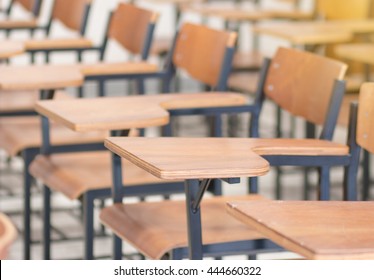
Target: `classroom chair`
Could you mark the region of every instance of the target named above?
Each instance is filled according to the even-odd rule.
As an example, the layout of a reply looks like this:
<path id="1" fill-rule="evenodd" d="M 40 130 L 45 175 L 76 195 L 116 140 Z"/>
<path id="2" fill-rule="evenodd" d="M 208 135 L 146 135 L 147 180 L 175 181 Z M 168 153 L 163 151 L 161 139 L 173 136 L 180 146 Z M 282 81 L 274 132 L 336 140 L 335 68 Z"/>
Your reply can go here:
<path id="1" fill-rule="evenodd" d="M 122 197 L 126 192 L 121 183 L 121 172 L 119 156 L 114 155 L 113 160 L 113 196 L 115 204 L 103 209 L 100 215 L 100 220 L 118 236 L 131 244 L 146 256 L 155 259 L 162 258 L 166 255 L 176 259 L 194 255 L 194 258 L 201 258 L 200 253 L 191 255 L 191 246 L 196 246 L 201 249 L 204 256 L 220 256 L 236 254 L 255 254 L 279 249 L 250 229 L 245 233 L 239 223 L 235 223 L 225 212 L 223 201 L 228 200 L 227 196 L 202 200 L 202 226 L 204 245 L 199 244 L 199 225 L 195 223 L 187 227 L 185 210 L 187 205 L 188 216 L 200 215 L 199 203 L 203 196 L 209 177 L 199 177 L 202 181 L 198 182 L 197 178 L 186 176 L 186 197 L 190 203 L 183 201 L 167 201 L 151 203 L 122 204 Z M 345 91 L 343 77 L 347 66 L 336 61 L 309 53 L 290 49 L 280 48 L 272 60 L 267 60 L 262 70 L 255 104 L 247 110 L 253 114 L 252 125 L 253 134 L 257 133 L 259 113 L 264 99 L 268 97 L 292 114 L 303 118 L 311 122 L 324 125 L 320 139 L 309 139 L 307 146 L 316 152 L 307 152 L 297 148 L 298 139 L 248 139 L 250 143 L 247 148 L 259 151 L 272 166 L 285 165 L 313 166 L 321 168 L 319 196 L 321 200 L 329 200 L 329 169 L 335 165 L 347 166 L 350 158 L 344 145 L 336 150 L 320 148 L 318 143 L 329 143 L 333 133 L 341 101 Z M 172 146 L 163 155 L 161 147 L 174 140 L 170 138 L 137 139 L 144 152 L 140 152 L 132 143 L 128 143 L 130 148 L 121 154 L 121 138 L 110 138 L 106 143 L 107 148 L 117 146 L 116 151 L 122 155 L 132 155 L 125 158 L 147 170 L 152 169 L 152 174 L 169 174 L 168 166 L 158 162 L 172 162 L 168 164 L 173 174 L 173 162 L 186 156 L 186 161 L 193 156 L 199 157 L 196 161 L 201 165 L 203 154 L 189 152 L 189 148 L 194 149 L 191 141 L 188 146 Z M 116 236 L 114 258 L 121 258 L 121 241 Z M 219 141 L 207 138 L 195 149 L 204 153 L 204 147 L 210 147 L 209 141 Z M 205 171 L 209 172 L 212 153 L 209 148 Z M 256 200 L 259 196 L 252 195 L 239 198 L 245 200 Z M 257 192 L 257 183 L 251 180 L 251 192 Z M 346 193 L 346 197 L 354 197 L 356 193 Z M 217 150 L 217 157 L 227 158 Z M 227 173 L 236 171 L 228 166 Z M 292 141 L 296 146 L 294 154 L 292 143 L 286 141 Z M 232 139 L 232 141 L 245 141 L 245 139 Z M 282 149 L 277 146 L 284 140 Z M 188 209 L 193 203 L 194 209 Z M 187 193 L 188 189 L 195 194 Z M 222 178 L 228 178 L 226 173 Z M 190 163 L 185 164 L 191 168 Z M 211 164 L 217 166 L 215 162 Z"/>
<path id="2" fill-rule="evenodd" d="M 373 238 L 373 202 L 353 201 L 335 201 L 323 202 L 309 201 L 305 202 L 299 201 L 268 201 L 264 203 L 260 202 L 244 203 L 230 202 L 227 207 L 229 213 L 239 220 L 255 229 L 286 249 L 297 253 L 308 259 L 373 259 L 374 255 Z M 360 150 L 365 149 L 371 153 L 374 152 L 373 138 L 374 113 L 373 109 L 374 93 L 374 83 L 366 83 L 361 87 L 358 104 L 352 102 L 351 109 L 348 139 L 347 140 L 353 160 L 352 159 L 348 168 L 356 171 L 350 179 L 356 181 L 356 174 L 358 169 Z M 351 177 L 346 173 L 345 178 Z M 358 188 L 353 184 L 352 187 Z"/>
<path id="3" fill-rule="evenodd" d="M 9 5 L 4 11 L 7 18 L 0 21 L 0 30 L 4 30 L 8 36 L 14 30 L 29 30 L 32 36 L 34 31 L 40 29 L 44 29 L 44 27 L 38 24 L 38 19 L 40 12 L 42 6 L 43 0 L 12 0 Z M 13 8 L 14 9 L 15 6 L 19 6 L 24 10 L 26 19 L 14 19 L 11 17 Z"/>
<path id="4" fill-rule="evenodd" d="M 46 217 L 44 221 L 45 233 L 44 239 L 45 245 L 45 258 L 50 258 L 50 194 L 51 190 L 60 192 L 72 200 L 83 198 L 84 203 L 85 259 L 93 258 L 93 237 L 94 232 L 93 223 L 94 200 L 108 198 L 111 193 L 110 153 L 106 152 L 74 153 L 54 154 L 52 150 L 46 154 L 37 156 L 30 166 L 30 171 L 33 176 L 43 182 L 45 186 L 44 196 Z M 215 90 L 224 91 L 230 67 L 236 35 L 232 33 L 211 29 L 198 25 L 185 23 L 177 33 L 173 47 L 168 57 L 167 63 L 164 69 L 157 73 L 156 77 L 161 78 L 164 82 L 164 89 L 167 93 L 174 74 L 177 70 L 183 70 L 196 80 L 208 85 Z M 182 188 L 180 182 L 169 182 L 161 181 L 139 169 L 126 163 L 126 170 L 130 177 L 125 182 L 127 190 L 131 191 L 131 196 L 145 196 L 157 193 L 166 195 L 171 193 L 180 192 Z M 174 110 L 169 113 L 173 116 L 197 114 L 219 115 L 226 112 L 235 112 L 236 108 L 223 108 L 203 108 Z M 94 169 L 95 176 L 90 181 L 85 175 L 91 174 Z M 43 134 L 48 135 L 48 126 L 43 126 Z M 220 121 L 215 124 L 220 127 Z M 217 128 L 218 134 L 221 129 Z"/>

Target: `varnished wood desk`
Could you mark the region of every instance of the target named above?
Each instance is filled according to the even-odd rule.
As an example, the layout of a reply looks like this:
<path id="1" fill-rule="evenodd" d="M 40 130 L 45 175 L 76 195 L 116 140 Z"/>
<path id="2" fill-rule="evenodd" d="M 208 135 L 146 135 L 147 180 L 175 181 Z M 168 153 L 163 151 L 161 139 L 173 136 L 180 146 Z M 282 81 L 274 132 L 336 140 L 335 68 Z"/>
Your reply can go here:
<path id="1" fill-rule="evenodd" d="M 255 27 L 254 32 L 264 35 L 268 35 L 289 41 L 292 45 L 316 45 L 332 43 L 348 42 L 357 34 L 366 34 L 374 32 L 374 20 L 331 20 L 333 21 L 296 22 L 280 23 L 274 24 L 270 23 Z"/>
<path id="2" fill-rule="evenodd" d="M 350 44 L 337 46 L 335 50 L 337 55 L 343 59 L 350 60 L 363 63 L 366 64 L 374 65 L 374 44 L 370 43 L 359 43 L 355 44 Z"/>
<path id="3" fill-rule="evenodd" d="M 374 202 L 339 202 L 335 201 L 323 202 L 267 201 L 263 203 L 259 201 L 251 201 L 246 203 L 236 202 L 229 202 L 227 208 L 230 214 L 246 224 L 257 230 L 283 247 L 310 259 L 374 259 Z"/>
<path id="4" fill-rule="evenodd" d="M 116 97 L 98 98 L 92 99 L 39 101 L 36 106 L 36 110 L 42 115 L 44 120 L 48 119 L 65 126 L 76 132 L 82 132 L 102 130 L 106 131 L 111 130 L 115 135 L 119 132 L 127 134 L 129 129 L 166 125 L 169 121 L 169 110 L 174 111 L 193 108 L 197 110 L 210 108 L 212 111 L 216 108 L 229 110 L 230 106 L 240 106 L 246 104 L 246 100 L 242 95 L 234 93 L 190 93 L 186 94 L 167 94 L 151 96 Z M 54 154 L 53 147 L 49 148 L 44 140 L 43 150 L 48 152 L 37 157 L 30 166 L 30 172 L 36 178 L 42 181 L 44 185 L 48 186 L 48 190 L 53 190 L 61 193 L 73 200 L 84 197 L 85 201 L 83 211 L 85 219 L 85 259 L 93 259 L 93 205 L 95 200 L 109 197 L 111 193 L 111 184 L 110 153 L 97 151 L 103 149 L 103 145 L 95 150 L 84 150 L 91 152 L 69 154 L 70 149 L 65 149 L 66 153 Z M 124 166 L 127 176 L 124 182 L 128 195 L 133 196 L 156 194 L 163 194 L 180 192 L 183 186 L 180 182 L 170 181 L 166 182 L 158 179 L 130 163 L 126 162 Z M 50 258 L 49 229 L 44 238 L 45 244 L 44 248 L 45 258 Z M 48 139 L 48 122 L 43 121 L 43 131 L 44 139 Z M 49 228 L 50 220 L 45 218 L 44 223 L 45 228 Z M 95 160 L 94 167 L 90 162 L 84 161 L 88 157 Z M 45 190 L 43 202 L 49 201 Z M 44 206 L 45 213 L 49 213 L 50 207 Z M 95 176 L 86 176 L 94 172 Z"/>
<path id="5" fill-rule="evenodd" d="M 266 139 L 208 138 L 146 138 L 134 139 L 119 137 L 105 140 L 105 146 L 114 153 L 114 171 L 119 170 L 115 163 L 120 164 L 116 158 L 123 157 L 157 177 L 169 180 L 186 180 L 187 215 L 190 258 L 195 259 L 202 259 L 202 242 L 200 212 L 199 205 L 205 190 L 204 185 L 208 179 L 224 179 L 229 182 L 238 182 L 238 177 L 244 176 L 249 177 L 265 175 L 269 168 L 269 163 L 259 155 L 317 155 L 331 152 L 342 155 L 347 154 L 348 147 L 326 141 L 314 140 Z M 120 189 L 121 185 L 115 185 L 115 188 Z M 122 176 L 118 172 L 115 176 Z M 199 180 L 203 180 L 200 186 Z M 116 202 L 122 201 L 117 198 Z"/>
<path id="6" fill-rule="evenodd" d="M 186 5 L 183 6 L 183 11 L 188 12 L 192 12 L 197 13 L 205 17 L 217 17 L 222 19 L 226 21 L 239 21 L 256 22 L 262 20 L 276 19 L 303 20 L 311 19 L 314 15 L 312 13 L 299 10 L 291 9 L 266 9 L 257 7 L 247 8 L 249 7 L 243 8 L 239 6 L 220 6 L 216 4 L 209 4 L 194 3 Z"/>
<path id="7" fill-rule="evenodd" d="M 233 93 L 213 93 L 163 94 L 148 96 L 113 97 L 73 100 L 45 101 L 37 102 L 35 109 L 38 113 L 54 121 L 58 122 L 75 131 L 82 132 L 96 130 L 103 130 L 107 131 L 165 125 L 169 122 L 169 115 L 168 110 L 208 108 L 238 106 L 246 104 L 247 100 L 241 94 Z M 141 122 L 142 118 L 146 121 Z"/>

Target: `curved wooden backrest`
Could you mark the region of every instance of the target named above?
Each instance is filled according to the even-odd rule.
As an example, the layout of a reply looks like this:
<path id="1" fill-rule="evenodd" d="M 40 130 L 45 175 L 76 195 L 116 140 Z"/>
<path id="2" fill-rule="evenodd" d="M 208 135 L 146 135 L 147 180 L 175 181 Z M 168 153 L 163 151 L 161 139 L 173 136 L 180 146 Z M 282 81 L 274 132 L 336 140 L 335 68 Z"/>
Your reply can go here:
<path id="1" fill-rule="evenodd" d="M 237 35 L 233 32 L 220 31 L 203 26 L 189 23 L 185 23 L 180 29 L 176 40 L 173 58 L 174 65 L 184 70 L 192 77 L 202 82 L 211 86 L 216 86 L 219 80 L 227 48 L 235 45 Z"/>
<path id="2" fill-rule="evenodd" d="M 316 11 L 318 15 L 328 20 L 341 19 L 360 19 L 369 18 L 371 5 L 372 0 L 316 0 Z"/>
<path id="3" fill-rule="evenodd" d="M 86 6 L 92 2 L 92 0 L 55 0 L 53 9 L 52 14 L 52 19 L 57 19 L 63 23 L 67 27 L 76 31 L 80 31 L 84 18 Z"/>
<path id="4" fill-rule="evenodd" d="M 151 11 L 145 9 L 139 8 L 131 4 L 121 3 L 118 7 L 114 12 L 112 16 L 110 24 L 108 33 L 108 37 L 115 40 L 119 43 L 126 49 L 134 54 L 140 54 L 143 50 L 145 42 L 147 36 L 148 28 L 151 23 L 155 23 L 158 17 L 158 14 Z"/>
<path id="5" fill-rule="evenodd" d="M 359 98 L 358 116 L 357 127 L 357 133 L 356 138 L 357 142 L 361 147 L 365 149 L 371 153 L 374 153 L 374 83 L 364 83 L 361 88 Z"/>
<path id="6" fill-rule="evenodd" d="M 16 230 L 12 223 L 10 221 L 4 214 L 0 213 L 0 260 L 5 259 L 8 253 L 8 251 L 9 247 L 16 237 Z"/>
<path id="7" fill-rule="evenodd" d="M 32 12 L 35 4 L 36 0 L 14 0 L 15 3 L 18 3 L 27 10 L 31 12 Z"/>
<path id="8" fill-rule="evenodd" d="M 323 125 L 325 120 L 333 90 L 334 83 L 336 79 L 340 80 L 343 79 L 347 66 L 343 63 L 307 52 L 304 52 L 293 49 L 280 48 L 272 60 L 268 73 L 264 89 L 265 94 L 282 108 L 294 115 L 302 117 L 314 124 Z"/>

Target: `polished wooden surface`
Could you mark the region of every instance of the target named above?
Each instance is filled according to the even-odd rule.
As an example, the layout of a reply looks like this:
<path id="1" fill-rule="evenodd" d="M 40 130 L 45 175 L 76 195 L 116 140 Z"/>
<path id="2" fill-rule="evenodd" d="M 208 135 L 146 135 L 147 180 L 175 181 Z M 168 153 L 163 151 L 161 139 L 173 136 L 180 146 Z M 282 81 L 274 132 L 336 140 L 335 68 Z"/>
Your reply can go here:
<path id="1" fill-rule="evenodd" d="M 55 66 L 50 65 L 46 66 L 6 66 L 0 67 L 0 90 L 29 90 L 52 89 L 58 89 L 68 87 L 73 87 L 80 86 L 83 82 L 83 76 L 76 66 Z"/>
<path id="2" fill-rule="evenodd" d="M 336 55 L 343 59 L 359 62 L 374 65 L 374 44 L 370 43 L 359 43 L 355 44 L 349 44 L 337 46 L 335 49 Z"/>
<path id="3" fill-rule="evenodd" d="M 0 29 L 5 29 L 9 30 L 13 29 L 26 28 L 26 29 L 31 28 L 36 28 L 38 25 L 38 23 L 36 19 L 22 20 L 10 19 L 6 19 L 8 20 L 4 20 L 0 21 Z"/>
<path id="4" fill-rule="evenodd" d="M 91 4 L 92 0 L 55 0 L 52 13 L 52 17 L 60 21 L 67 27 L 71 29 L 75 30 L 79 32 L 82 25 L 85 9 L 87 4 Z"/>
<path id="5" fill-rule="evenodd" d="M 41 137 L 41 126 L 40 117 L 18 117 L 16 118 L 12 117 L 6 118 L 0 118 L 0 148 L 6 151 L 7 155 L 11 156 L 15 156 L 25 149 L 28 148 L 35 148 L 40 147 L 42 142 Z M 103 142 L 107 134 L 101 132 L 79 133 L 73 132 L 62 125 L 52 124 L 51 133 L 51 142 L 53 145 L 64 144 L 95 143 Z"/>
<path id="6" fill-rule="evenodd" d="M 316 0 L 316 9 L 318 16 L 327 19 L 331 20 L 340 19 L 360 19 L 369 17 L 372 0 L 343 0 L 345 1 L 337 0 Z"/>
<path id="7" fill-rule="evenodd" d="M 262 34 L 274 36 L 286 40 L 295 45 L 309 45 L 347 42 L 352 40 L 354 34 L 364 34 L 374 31 L 374 20 L 369 19 L 367 20 L 340 20 L 295 22 L 281 23 L 270 23 L 261 25 L 254 27 L 254 32 Z"/>
<path id="8" fill-rule="evenodd" d="M 155 64 L 144 62 L 105 62 L 101 63 L 84 64 L 81 64 L 77 66 L 85 76 L 93 76 L 110 75 L 133 74 L 155 73 L 159 72 L 159 67 Z"/>
<path id="9" fill-rule="evenodd" d="M 372 153 L 374 153 L 374 143 L 373 139 L 374 135 L 374 111 L 373 107 L 374 101 L 374 83 L 367 83 L 362 85 L 360 92 L 359 101 L 359 108 L 357 128 L 357 143 L 362 147 Z"/>
<path id="10" fill-rule="evenodd" d="M 106 189 L 112 186 L 111 161 L 111 153 L 107 151 L 102 152 L 67 153 L 59 154 L 55 154 L 48 156 L 38 155 L 30 166 L 30 173 L 36 178 L 40 180 L 51 189 L 62 193 L 70 199 L 77 199 L 86 192 L 90 190 L 101 189 Z M 157 178 L 144 170 L 123 159 L 123 173 L 124 171 L 123 182 L 124 186 L 134 186 L 138 185 L 162 183 L 163 181 Z"/>
<path id="11" fill-rule="evenodd" d="M 298 201 L 266 201 L 236 202 L 232 199 L 227 208 L 229 213 L 244 223 L 255 229 L 283 247 L 289 250 L 311 259 L 374 259 L 374 202 L 346 202 L 330 201 L 326 202 Z"/>
<path id="12" fill-rule="evenodd" d="M 181 94 L 164 94 L 149 96 L 113 97 L 75 100 L 70 102 L 68 101 L 42 101 L 38 102 L 35 108 L 37 112 L 63 124 L 69 128 L 76 131 L 101 130 L 112 130 L 163 125 L 169 123 L 169 114 L 166 110 L 175 109 L 218 107 L 234 106 L 246 104 L 246 99 L 239 94 L 231 93 L 201 93 Z"/>
<path id="13" fill-rule="evenodd" d="M 185 201 L 164 201 L 160 202 L 153 202 L 130 204 L 118 204 L 105 208 L 100 214 L 100 218 L 103 223 L 108 226 L 119 236 L 133 245 L 142 253 L 146 256 L 152 259 L 159 259 L 166 253 L 172 249 L 184 247 L 188 247 L 187 231 L 186 210 Z M 256 195 L 251 196 L 233 197 L 216 197 L 203 199 L 201 206 L 201 217 L 203 244 L 210 244 L 234 241 L 253 240 L 263 238 L 260 234 L 252 229 L 240 223 L 228 215 L 225 210 L 225 201 L 238 199 L 246 201 L 262 199 Z"/>
<path id="14" fill-rule="evenodd" d="M 123 137 L 112 137 L 105 140 L 105 146 L 113 152 L 128 160 L 159 178 L 179 180 L 190 179 L 217 178 L 248 177 L 265 175 L 269 168 L 268 163 L 259 155 L 345 155 L 349 152 L 346 146 L 326 141 L 311 139 L 278 139 L 224 138 L 149 138 L 127 139 Z"/>
<path id="15" fill-rule="evenodd" d="M 6 259 L 9 249 L 10 246 L 16 238 L 17 232 L 17 230 L 8 217 L 1 213 L 0 214 L 0 260 Z"/>
<path id="16" fill-rule="evenodd" d="M 303 52 L 293 49 L 279 48 L 272 60 L 269 70 L 264 90 L 267 96 L 282 108 L 294 115 L 299 116 L 315 124 L 323 125 L 328 111 L 333 90 L 335 80 L 343 80 L 347 67 L 344 63 L 307 52 Z"/>
<path id="17" fill-rule="evenodd" d="M 93 43 L 91 40 L 77 37 L 78 38 L 61 38 L 35 39 L 31 39 L 24 41 L 24 43 L 25 49 L 29 51 L 43 49 L 67 49 L 65 48 L 71 49 L 75 49 L 88 48 L 93 47 Z"/>
<path id="18" fill-rule="evenodd" d="M 109 37 L 116 40 L 118 42 L 127 50 L 134 54 L 141 54 L 143 50 L 145 44 L 145 40 L 147 36 L 149 25 L 156 22 L 158 15 L 152 11 L 148 10 L 132 5 L 124 3 L 120 3 L 117 8 L 114 12 L 111 21 L 108 34 Z"/>
<path id="19" fill-rule="evenodd" d="M 254 22 L 262 20 L 279 19 L 284 19 L 305 20 L 310 19 L 314 16 L 312 13 L 294 9 L 267 9 L 255 7 L 248 8 L 239 6 L 220 6 L 215 3 L 213 4 L 200 3 L 198 4 L 193 4 L 183 5 L 183 10 L 186 12 L 194 12 L 206 17 L 217 17 L 223 19 L 227 21 L 247 21 Z"/>
<path id="20" fill-rule="evenodd" d="M 23 43 L 14 41 L 1 41 L 0 44 L 0 59 L 4 59 L 9 58 L 16 55 L 21 54 L 25 51 L 25 47 Z M 1 25 L 0 28 L 1 30 Z"/>
<path id="21" fill-rule="evenodd" d="M 219 80 L 225 53 L 227 47 L 233 47 L 236 41 L 236 33 L 215 30 L 204 26 L 187 23 L 180 28 L 176 44 L 173 59 L 174 64 L 179 68 L 185 71 L 194 78 L 210 86 L 216 86 Z"/>
<path id="22" fill-rule="evenodd" d="M 295 45 L 312 45 L 321 44 L 349 42 L 353 37 L 352 31 L 341 27 L 340 28 L 325 22 L 290 22 L 288 23 L 270 23 L 257 26 L 253 28 L 254 32 L 260 34 L 273 36 L 282 39 L 286 40 L 291 43 Z M 374 31 L 374 25 L 373 28 Z"/>

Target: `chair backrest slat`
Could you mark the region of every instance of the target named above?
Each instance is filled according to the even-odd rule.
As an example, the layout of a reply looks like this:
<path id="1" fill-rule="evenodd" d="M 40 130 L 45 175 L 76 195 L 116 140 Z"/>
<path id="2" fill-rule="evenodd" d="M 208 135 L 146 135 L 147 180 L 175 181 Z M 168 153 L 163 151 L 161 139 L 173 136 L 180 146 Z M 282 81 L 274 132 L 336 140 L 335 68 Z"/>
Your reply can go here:
<path id="1" fill-rule="evenodd" d="M 55 0 L 52 13 L 52 18 L 57 19 L 62 22 L 65 26 L 69 28 L 77 31 L 81 31 L 82 25 L 83 23 L 85 10 L 88 4 L 91 4 L 92 0 Z"/>
<path id="2" fill-rule="evenodd" d="M 23 8 L 32 13 L 36 16 L 38 16 L 40 11 L 41 3 L 42 5 L 43 0 L 14 0 L 14 3 L 16 3 L 20 4 Z"/>
<path id="3" fill-rule="evenodd" d="M 236 41 L 236 33 L 216 30 L 204 26 L 187 23 L 180 28 L 175 45 L 173 56 L 173 62 L 175 66 L 184 70 L 192 77 L 210 86 L 216 86 L 220 78 L 222 67 L 225 57 L 226 51 L 228 47 L 233 47 Z"/>
<path id="4" fill-rule="evenodd" d="M 329 108 L 335 80 L 342 80 L 346 71 L 347 66 L 343 63 L 307 52 L 303 52 L 293 49 L 280 48 L 272 60 L 268 73 L 264 89 L 265 94 L 282 108 L 292 114 L 304 118 L 314 124 L 323 125 Z"/>
<path id="5" fill-rule="evenodd" d="M 357 142 L 361 147 L 365 149 L 371 153 L 374 153 L 374 83 L 367 83 L 362 85 L 360 92 L 359 101 L 358 114 L 357 131 L 356 138 Z"/>
<path id="6" fill-rule="evenodd" d="M 14 2 L 18 3 L 27 10 L 31 12 L 32 12 L 35 4 L 36 0 L 15 0 Z"/>
<path id="7" fill-rule="evenodd" d="M 127 50 L 134 54 L 141 54 L 143 50 L 145 40 L 147 36 L 148 30 L 150 23 L 155 23 L 158 17 L 157 13 L 128 4 L 122 2 L 115 11 L 112 16 L 109 28 L 108 35 L 109 38 L 113 39 L 122 45 Z"/>

